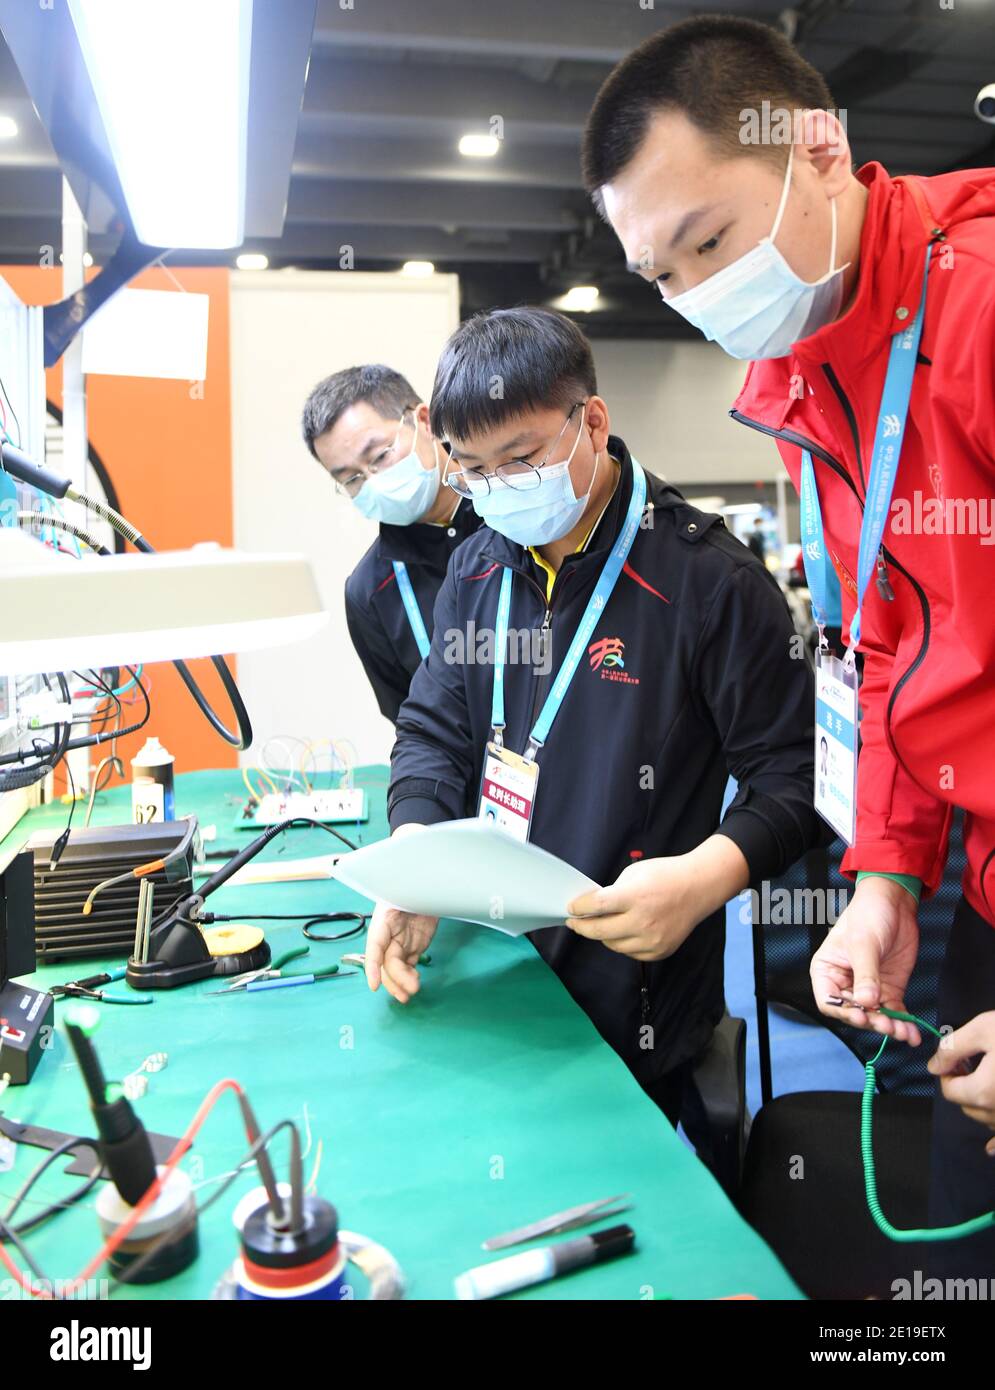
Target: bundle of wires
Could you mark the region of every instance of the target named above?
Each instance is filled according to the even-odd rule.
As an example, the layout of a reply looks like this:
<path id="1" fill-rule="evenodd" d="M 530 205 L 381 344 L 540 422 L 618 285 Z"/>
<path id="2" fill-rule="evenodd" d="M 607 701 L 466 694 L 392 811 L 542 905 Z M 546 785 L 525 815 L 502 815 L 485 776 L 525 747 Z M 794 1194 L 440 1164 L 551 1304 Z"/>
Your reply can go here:
<path id="1" fill-rule="evenodd" d="M 176 1169 L 224 1092 L 233 1091 L 238 1099 L 250 1148 L 217 1189 L 197 1209 L 198 1218 L 224 1195 L 249 1164 L 259 1159 L 262 1169 L 266 1152 L 275 1135 L 286 1129 L 291 1132 L 291 1172 L 299 1192 L 303 1192 L 300 1134 L 293 1120 L 283 1119 L 265 1133 L 260 1134 L 243 1088 L 231 1078 L 216 1083 L 209 1091 L 157 1177 L 113 1235 L 109 1236 L 83 1270 L 57 1293 L 49 1292 L 56 1287 L 27 1248 L 23 1236 L 83 1199 L 99 1179 L 99 1157 L 96 1170 L 65 1201 L 48 1204 L 39 1213 L 15 1227 L 10 1224 L 42 1175 L 59 1157 L 81 1147 L 94 1147 L 95 1141 L 73 1136 L 48 1154 L 22 1186 L 0 1220 L 0 1261 L 24 1291 L 35 1297 L 65 1299 L 77 1294 L 127 1238 L 142 1216 L 157 1199 L 168 1177 Z M 116 1286 L 123 1286 L 134 1280 L 174 1234 L 168 1229 L 125 1269 L 112 1275 Z M 4 1245 L 13 1243 L 35 1278 L 45 1286 L 38 1289 L 8 1255 Z"/>
<path id="2" fill-rule="evenodd" d="M 329 789 L 352 789 L 354 785 L 355 749 L 350 741 L 328 738 L 308 739 L 295 735 L 273 735 L 262 744 L 258 763 L 243 766 L 242 776 L 251 800 L 258 803 L 266 794 L 285 795 L 295 790 L 309 795 L 315 790 L 319 775 L 319 759 L 317 750 L 324 749 L 329 759 Z M 262 790 L 253 781 L 257 778 Z"/>

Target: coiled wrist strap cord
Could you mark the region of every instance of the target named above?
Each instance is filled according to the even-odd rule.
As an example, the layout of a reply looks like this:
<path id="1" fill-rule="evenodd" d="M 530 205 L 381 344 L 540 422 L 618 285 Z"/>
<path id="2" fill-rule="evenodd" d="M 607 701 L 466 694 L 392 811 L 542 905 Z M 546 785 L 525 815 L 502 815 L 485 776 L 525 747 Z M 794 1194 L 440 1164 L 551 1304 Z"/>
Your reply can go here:
<path id="1" fill-rule="evenodd" d="M 936 1241 L 963 1238 L 995 1227 L 995 1210 L 950 1226 L 941 1227 L 900 1229 L 892 1225 L 883 1213 L 878 1196 L 873 1150 L 873 1102 L 876 1085 L 875 1067 L 889 1041 L 885 1036 L 875 1057 L 865 1064 L 865 1081 L 861 1104 L 861 1147 L 867 1205 L 875 1224 L 886 1237 L 897 1242 Z M 889 1018 L 913 1023 L 921 1029 L 941 1038 L 941 1033 L 930 1024 L 911 1014 L 882 1007 L 878 1011 Z"/>

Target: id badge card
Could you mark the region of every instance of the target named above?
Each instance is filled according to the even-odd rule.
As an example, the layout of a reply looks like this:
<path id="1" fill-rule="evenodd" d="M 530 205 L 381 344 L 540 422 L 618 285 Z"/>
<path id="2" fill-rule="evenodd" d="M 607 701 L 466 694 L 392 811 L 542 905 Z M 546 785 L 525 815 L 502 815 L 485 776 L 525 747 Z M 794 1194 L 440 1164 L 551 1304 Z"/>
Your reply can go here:
<path id="1" fill-rule="evenodd" d="M 856 830 L 858 696 L 857 671 L 845 669 L 844 663 L 831 653 L 819 650 L 816 655 L 815 789 L 814 808 L 849 846 L 853 846 Z"/>
<path id="2" fill-rule="evenodd" d="M 523 842 L 528 841 L 539 771 L 537 764 L 490 740 L 486 746 L 478 814 L 479 818 L 490 821 Z"/>

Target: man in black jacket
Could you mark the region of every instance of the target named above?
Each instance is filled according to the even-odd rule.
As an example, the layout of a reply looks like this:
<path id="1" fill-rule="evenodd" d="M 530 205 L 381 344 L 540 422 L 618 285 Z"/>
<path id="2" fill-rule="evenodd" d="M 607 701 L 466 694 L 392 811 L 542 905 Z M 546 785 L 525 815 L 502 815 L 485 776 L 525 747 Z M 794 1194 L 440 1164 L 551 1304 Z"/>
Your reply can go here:
<path id="1" fill-rule="evenodd" d="M 383 714 L 393 722 L 431 639 L 435 600 L 452 551 L 480 525 L 472 507 L 442 485 L 441 470 L 447 456 L 431 433 L 428 410 L 405 377 L 387 366 L 370 364 L 343 370 L 319 382 L 304 403 L 301 431 L 310 451 L 330 475 L 338 491 L 370 519 L 380 522 L 379 534 L 346 582 L 345 599 L 348 630 Z"/>
<path id="2" fill-rule="evenodd" d="M 480 315 L 457 330 L 440 359 L 431 407 L 432 430 L 452 441 L 446 481 L 472 498 L 486 525 L 455 552 L 438 600 L 435 638 L 398 717 L 388 805 L 393 833 L 475 813 L 492 780 L 495 741 L 514 757 L 532 749 L 531 819 L 511 828 L 607 887 L 571 903 L 567 924 L 535 933 L 533 944 L 674 1124 L 681 1110 L 688 1073 L 723 1012 L 724 903 L 740 891 L 782 872 L 820 836 L 812 803 L 812 679 L 777 584 L 716 516 L 697 511 L 672 487 L 642 470 L 610 428 L 607 406 L 598 395 L 589 344 L 573 322 L 543 309 L 515 309 Z M 438 923 L 379 905 L 366 944 L 367 980 L 405 1003 L 419 987 L 416 963 Z M 508 632 L 544 635 L 544 643 L 517 643 L 528 659 L 505 658 L 503 714 L 493 706 L 495 663 L 479 659 L 480 635 L 495 629 L 503 591 L 508 595 Z M 738 794 L 722 818 L 723 793 L 730 772 L 738 781 Z"/>

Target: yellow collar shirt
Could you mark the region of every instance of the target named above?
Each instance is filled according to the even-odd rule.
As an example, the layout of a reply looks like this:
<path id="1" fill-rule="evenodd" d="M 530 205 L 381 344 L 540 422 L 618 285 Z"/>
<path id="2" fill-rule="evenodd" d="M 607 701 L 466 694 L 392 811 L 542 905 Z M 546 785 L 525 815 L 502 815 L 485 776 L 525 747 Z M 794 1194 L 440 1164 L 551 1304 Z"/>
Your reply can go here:
<path id="1" fill-rule="evenodd" d="M 534 546 L 528 546 L 528 551 L 539 569 L 544 573 L 546 585 L 546 601 L 550 600 L 557 573 L 544 558 Z M 619 467 L 617 460 L 610 459 L 615 471 L 615 481 L 611 492 L 601 512 L 589 530 L 575 553 L 583 553 L 586 549 L 601 521 L 611 501 L 618 483 Z"/>

